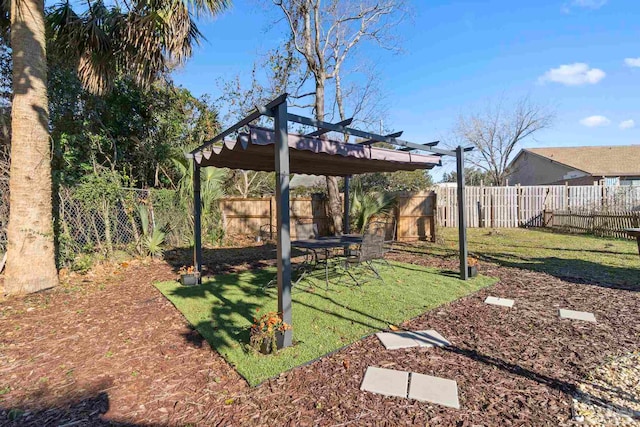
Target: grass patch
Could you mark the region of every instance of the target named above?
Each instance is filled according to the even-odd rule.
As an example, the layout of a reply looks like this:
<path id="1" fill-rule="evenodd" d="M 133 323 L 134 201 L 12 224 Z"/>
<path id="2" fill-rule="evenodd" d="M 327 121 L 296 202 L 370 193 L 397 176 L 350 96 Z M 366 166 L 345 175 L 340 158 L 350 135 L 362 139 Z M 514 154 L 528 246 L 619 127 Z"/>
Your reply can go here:
<path id="1" fill-rule="evenodd" d="M 468 229 L 468 242 L 470 254 L 480 259 L 507 266 L 523 268 L 535 271 L 545 272 L 564 279 L 576 279 L 608 285 L 620 285 L 626 288 L 640 287 L 640 261 L 637 244 L 634 240 L 615 239 L 583 235 L 554 233 L 549 231 L 521 229 L 499 229 L 497 233 L 492 233 L 490 229 L 477 229 Z M 444 244 L 420 243 L 407 249 L 444 257 L 457 257 L 457 228 L 442 228 L 438 230 L 444 238 Z"/>
<path id="2" fill-rule="evenodd" d="M 249 328 L 257 309 L 262 313 L 277 310 L 277 291 L 273 288 L 261 288 L 274 276 L 275 270 L 254 270 L 241 273 L 216 276 L 197 287 L 183 287 L 174 281 L 158 283 L 157 287 L 183 314 L 198 331 L 252 386 L 282 372 L 315 359 L 332 351 L 354 342 L 366 335 L 413 318 L 433 308 L 495 283 L 495 278 L 480 277 L 464 282 L 446 272 L 413 265 L 394 263 L 394 268 L 380 265 L 379 270 L 384 282 L 372 280 L 359 288 L 349 282 L 346 276 L 342 284 L 335 278 L 326 290 L 322 272 L 318 276 L 306 279 L 293 289 L 293 327 L 295 345 L 272 355 L 262 355 L 248 349 Z"/>

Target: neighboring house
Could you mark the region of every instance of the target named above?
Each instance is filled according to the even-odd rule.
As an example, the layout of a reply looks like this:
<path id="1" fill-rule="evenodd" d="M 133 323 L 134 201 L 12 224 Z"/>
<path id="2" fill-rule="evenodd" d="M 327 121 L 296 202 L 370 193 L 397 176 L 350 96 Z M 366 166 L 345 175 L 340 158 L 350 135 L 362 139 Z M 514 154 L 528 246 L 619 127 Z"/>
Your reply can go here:
<path id="1" fill-rule="evenodd" d="M 589 185 L 602 183 L 606 185 L 640 185 L 640 145 L 629 145 L 627 146 L 599 146 L 536 148 L 522 149 L 509 166 L 509 173 L 508 179 L 509 185 L 543 185 L 552 184 Z"/>

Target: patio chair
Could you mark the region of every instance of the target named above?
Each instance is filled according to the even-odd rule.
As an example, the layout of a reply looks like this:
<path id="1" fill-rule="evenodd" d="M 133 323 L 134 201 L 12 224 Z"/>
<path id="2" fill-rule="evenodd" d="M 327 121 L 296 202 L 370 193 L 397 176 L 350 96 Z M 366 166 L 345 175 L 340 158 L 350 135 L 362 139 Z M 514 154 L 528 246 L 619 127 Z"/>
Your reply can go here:
<path id="1" fill-rule="evenodd" d="M 375 260 L 384 260 L 385 248 L 385 224 L 381 222 L 374 222 L 369 224 L 363 235 L 359 249 L 353 255 L 345 257 L 345 271 L 359 287 L 363 282 L 358 280 L 351 271 L 355 268 L 360 267 L 365 268 L 373 272 L 378 279 L 383 280 L 373 263 Z"/>

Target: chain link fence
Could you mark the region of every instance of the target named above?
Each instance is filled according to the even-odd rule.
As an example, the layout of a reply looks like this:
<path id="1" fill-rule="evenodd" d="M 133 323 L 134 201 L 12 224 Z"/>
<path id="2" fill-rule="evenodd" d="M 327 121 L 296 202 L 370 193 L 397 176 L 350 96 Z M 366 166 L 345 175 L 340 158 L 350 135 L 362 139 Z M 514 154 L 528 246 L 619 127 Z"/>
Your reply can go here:
<path id="1" fill-rule="evenodd" d="M 192 204 L 191 200 L 181 200 L 175 190 L 156 190 L 120 189 L 114 193 L 101 195 L 99 192 L 90 197 L 78 188 L 61 188 L 58 193 L 56 226 L 58 265 L 62 267 L 88 268 L 96 257 L 115 260 L 149 254 L 151 244 L 165 248 L 187 247 L 193 244 L 193 229 Z M 211 244 L 219 244 L 224 235 L 219 209 L 215 208 L 208 218 L 203 218 L 203 242 Z M 0 258 L 6 250 L 6 229 L 9 213 L 8 184 L 0 179 Z M 156 230 L 158 235 L 154 237 Z"/>

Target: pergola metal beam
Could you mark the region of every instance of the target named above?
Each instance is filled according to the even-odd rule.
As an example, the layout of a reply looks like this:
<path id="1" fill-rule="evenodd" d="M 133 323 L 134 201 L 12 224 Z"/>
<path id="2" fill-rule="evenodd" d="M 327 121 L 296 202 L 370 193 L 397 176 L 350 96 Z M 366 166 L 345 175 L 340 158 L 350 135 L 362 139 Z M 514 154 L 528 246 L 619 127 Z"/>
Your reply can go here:
<path id="1" fill-rule="evenodd" d="M 439 144 L 441 142 L 439 141 L 435 141 L 426 143 L 422 144 L 419 144 L 426 147 L 433 147 Z M 409 147 L 404 147 L 398 150 L 403 151 L 411 151 L 415 150 L 415 148 Z"/>
<path id="2" fill-rule="evenodd" d="M 327 129 L 344 134 L 348 134 L 366 139 L 373 139 L 380 142 L 385 142 L 398 146 L 416 148 L 414 149 L 455 157 L 455 151 L 445 150 L 432 147 L 424 146 L 406 141 L 373 133 L 350 128 L 318 120 L 305 117 L 296 114 L 288 113 L 288 120 L 305 125 L 314 127 Z"/>
<path id="3" fill-rule="evenodd" d="M 305 135 L 305 136 L 310 137 L 315 137 L 320 136 L 329 132 L 331 132 L 331 130 L 325 129 L 319 129 L 315 131 Z M 347 126 L 351 124 L 354 118 L 350 118 L 337 123 L 335 124 L 342 126 Z"/>
<path id="4" fill-rule="evenodd" d="M 370 145 L 377 142 L 383 142 L 375 139 L 370 139 L 360 142 L 356 142 L 356 144 L 366 145 Z M 403 131 L 398 131 L 400 132 L 397 132 L 386 135 L 386 137 L 391 138 L 395 138 L 400 137 L 403 133 Z"/>

